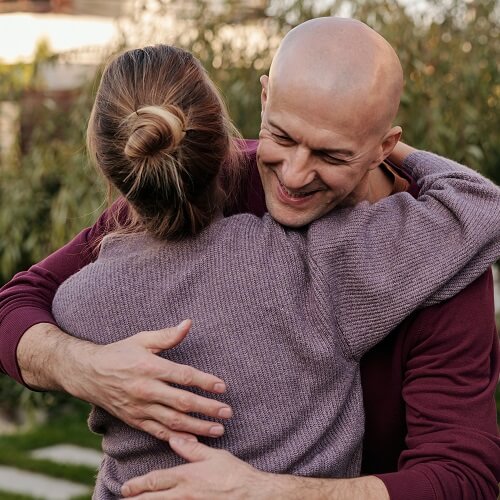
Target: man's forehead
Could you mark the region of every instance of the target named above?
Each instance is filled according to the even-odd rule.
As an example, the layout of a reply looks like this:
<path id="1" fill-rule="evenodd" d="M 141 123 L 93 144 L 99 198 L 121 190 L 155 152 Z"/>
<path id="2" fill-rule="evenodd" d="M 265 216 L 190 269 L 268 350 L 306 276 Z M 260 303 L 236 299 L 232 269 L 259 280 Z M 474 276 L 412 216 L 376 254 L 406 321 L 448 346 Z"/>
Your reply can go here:
<path id="1" fill-rule="evenodd" d="M 350 111 L 346 112 L 335 111 L 335 107 L 329 106 L 314 105 L 306 99 L 294 99 L 292 95 L 290 99 L 270 99 L 264 115 L 264 122 L 274 131 L 288 136 L 298 143 L 305 143 L 312 149 L 327 151 L 334 150 L 347 156 L 353 155 L 359 150 L 361 138 L 357 120 L 353 118 Z"/>

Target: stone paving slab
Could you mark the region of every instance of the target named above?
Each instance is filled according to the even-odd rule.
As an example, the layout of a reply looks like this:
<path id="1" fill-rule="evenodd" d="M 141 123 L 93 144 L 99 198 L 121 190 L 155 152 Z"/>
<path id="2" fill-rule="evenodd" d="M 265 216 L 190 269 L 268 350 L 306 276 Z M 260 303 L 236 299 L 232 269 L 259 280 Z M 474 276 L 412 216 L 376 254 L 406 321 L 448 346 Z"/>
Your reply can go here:
<path id="1" fill-rule="evenodd" d="M 47 500 L 68 500 L 75 496 L 89 494 L 90 490 L 87 486 L 65 480 L 53 478 L 41 474 L 20 470 L 12 467 L 0 466 L 0 490 L 27 495 L 31 495 L 38 498 L 43 498 Z"/>
<path id="2" fill-rule="evenodd" d="M 93 467 L 97 470 L 99 468 L 102 458 L 102 453 L 96 450 L 81 447 L 69 444 L 61 444 L 44 448 L 40 448 L 32 451 L 30 454 L 33 458 L 40 459 L 45 459 L 61 463 L 66 463 L 78 465 L 84 465 Z"/>

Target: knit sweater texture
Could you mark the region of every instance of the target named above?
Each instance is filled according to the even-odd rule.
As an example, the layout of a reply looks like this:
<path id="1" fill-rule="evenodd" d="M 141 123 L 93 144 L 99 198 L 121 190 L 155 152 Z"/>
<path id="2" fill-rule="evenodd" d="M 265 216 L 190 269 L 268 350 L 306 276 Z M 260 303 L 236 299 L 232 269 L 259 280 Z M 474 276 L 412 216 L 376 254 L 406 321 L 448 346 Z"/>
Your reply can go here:
<path id="1" fill-rule="evenodd" d="M 190 334 L 180 345 L 161 356 L 214 374 L 225 380 L 229 390 L 218 398 L 234 408 L 235 416 L 225 424 L 225 436 L 205 442 L 227 450 L 256 467 L 266 471 L 320 477 L 351 477 L 359 475 L 364 418 L 358 359 L 416 308 L 449 298 L 484 272 L 500 255 L 499 193 L 497 187 L 467 168 L 426 152 L 412 153 L 405 164 L 421 186 L 418 200 L 403 192 L 371 204 L 364 202 L 353 208 L 336 210 L 301 230 L 285 229 L 266 214 L 262 219 L 248 214 L 218 219 L 196 237 L 177 242 L 157 242 L 146 234 L 110 235 L 103 240 L 99 259 L 68 279 L 57 291 L 53 305 L 54 316 L 62 328 L 77 337 L 101 344 L 113 343 L 143 330 L 161 329 L 191 317 L 193 324 Z M 90 429 L 103 434 L 104 457 L 94 495 L 97 499 L 119 498 L 122 483 L 133 476 L 183 463 L 164 442 L 131 428 L 99 408 L 93 408 L 89 421 Z"/>

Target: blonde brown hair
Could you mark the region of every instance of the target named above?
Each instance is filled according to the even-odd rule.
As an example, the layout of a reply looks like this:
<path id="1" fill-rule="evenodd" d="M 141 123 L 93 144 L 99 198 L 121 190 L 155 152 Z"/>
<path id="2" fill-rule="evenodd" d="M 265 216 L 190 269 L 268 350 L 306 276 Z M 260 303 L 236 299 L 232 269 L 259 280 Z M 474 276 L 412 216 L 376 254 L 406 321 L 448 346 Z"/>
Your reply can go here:
<path id="1" fill-rule="evenodd" d="M 133 209 L 125 226 L 133 230 L 146 230 L 159 239 L 178 239 L 195 234 L 208 225 L 221 210 L 233 188 L 237 187 L 241 157 L 237 144 L 238 134 L 230 120 L 225 106 L 216 88 L 197 59 L 189 53 L 179 48 L 164 44 L 126 51 L 115 58 L 104 69 L 87 130 L 87 147 L 98 168 L 108 180 L 125 198 Z"/>

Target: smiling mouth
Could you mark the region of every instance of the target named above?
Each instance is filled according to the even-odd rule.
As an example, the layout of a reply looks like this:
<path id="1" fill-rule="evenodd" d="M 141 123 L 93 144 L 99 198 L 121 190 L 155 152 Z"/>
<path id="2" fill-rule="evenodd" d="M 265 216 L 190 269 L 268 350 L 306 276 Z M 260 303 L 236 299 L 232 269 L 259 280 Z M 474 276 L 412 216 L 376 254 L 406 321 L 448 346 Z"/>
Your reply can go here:
<path id="1" fill-rule="evenodd" d="M 280 180 L 277 176 L 280 187 L 283 192 L 287 197 L 297 199 L 302 199 L 310 197 L 314 194 L 321 190 L 315 190 L 306 192 L 300 191 L 292 191 L 288 190 Z"/>

